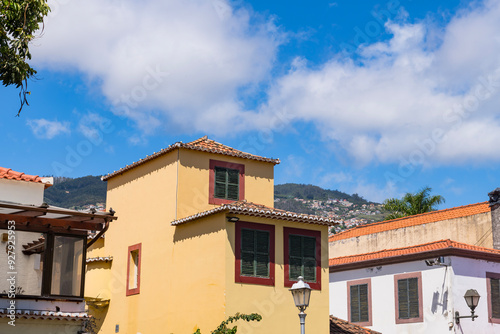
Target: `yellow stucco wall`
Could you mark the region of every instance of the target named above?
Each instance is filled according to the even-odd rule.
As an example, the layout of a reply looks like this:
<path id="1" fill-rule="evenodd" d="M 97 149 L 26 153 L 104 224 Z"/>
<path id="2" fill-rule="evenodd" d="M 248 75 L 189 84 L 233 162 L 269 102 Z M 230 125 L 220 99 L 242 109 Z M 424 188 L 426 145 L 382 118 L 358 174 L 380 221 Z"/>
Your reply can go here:
<path id="1" fill-rule="evenodd" d="M 201 211 L 210 210 L 218 205 L 209 204 L 209 164 L 211 159 L 232 163 L 245 164 L 245 198 L 247 201 L 262 204 L 267 206 L 274 207 L 274 187 L 273 164 L 269 163 L 251 160 L 190 150 L 182 149 L 179 152 L 179 159 L 180 163 L 179 170 L 178 205 L 178 214 L 177 218 L 181 218 L 195 214 Z"/>
<path id="2" fill-rule="evenodd" d="M 102 247 L 96 246 L 88 256 L 113 256 L 113 261 L 108 271 L 97 265 L 89 266 L 86 295 L 93 294 L 110 295 L 111 302 L 105 311 L 89 308 L 98 318 L 104 318 L 100 333 L 115 333 L 115 327 L 119 324 L 119 333 L 136 334 L 192 333 L 199 327 L 203 333 L 208 333 L 229 316 L 238 312 L 263 314 L 264 320 L 258 325 L 259 333 L 275 333 L 297 331 L 299 327 L 298 312 L 293 303 L 290 292 L 284 287 L 283 256 L 283 226 L 321 231 L 324 242 L 322 264 L 322 290 L 312 292 L 312 303 L 307 320 L 309 330 L 316 333 L 328 333 L 328 267 L 327 226 L 301 224 L 261 218 L 244 218 L 245 221 L 270 224 L 276 224 L 276 287 L 234 283 L 234 224 L 227 222 L 225 213 L 216 214 L 175 227 L 170 224 L 173 220 L 213 208 L 208 202 L 210 159 L 245 164 L 245 200 L 273 207 L 274 200 L 273 164 L 195 151 L 180 149 L 146 163 L 108 180 L 107 206 L 117 212 L 118 220 L 111 223 Z M 140 294 L 126 297 L 126 282 L 128 247 L 142 243 Z M 268 306 L 267 302 L 273 303 L 274 307 Z"/>
<path id="3" fill-rule="evenodd" d="M 169 286 L 164 281 L 168 274 L 172 274 L 172 250 L 169 246 L 173 233 L 170 223 L 175 213 L 176 158 L 176 154 L 168 154 L 146 163 L 108 181 L 107 206 L 116 210 L 118 219 L 111 224 L 105 239 L 105 252 L 113 257 L 109 280 L 103 285 L 109 292 L 111 299 L 101 333 L 115 333 L 115 326 L 119 324 L 119 333 L 161 333 L 160 328 L 166 328 L 167 320 L 165 313 L 166 307 L 170 307 Z M 126 296 L 126 281 L 128 254 L 128 247 L 142 242 L 140 295 Z"/>
<path id="4" fill-rule="evenodd" d="M 231 316 L 237 312 L 244 313 L 259 313 L 263 318 L 261 322 L 255 322 L 245 323 L 240 321 L 238 327 L 242 334 L 250 334 L 254 333 L 265 334 L 288 333 L 298 333 L 300 329 L 299 324 L 298 310 L 294 304 L 289 288 L 284 286 L 284 242 L 283 227 L 321 231 L 322 246 L 321 253 L 322 257 L 321 290 L 312 290 L 310 306 L 306 311 L 306 333 L 329 333 L 329 294 L 328 245 L 327 239 L 328 233 L 328 227 L 319 225 L 297 223 L 271 219 L 244 216 L 240 215 L 240 220 L 247 222 L 269 224 L 275 225 L 275 286 L 266 286 L 251 284 L 235 283 L 235 224 L 227 222 L 226 262 L 227 266 L 226 273 L 226 316 Z"/>
<path id="5" fill-rule="evenodd" d="M 451 239 L 451 240 L 484 247 L 493 248 L 491 217 L 491 213 L 489 212 L 470 216 L 452 219 L 381 232 L 379 233 L 360 236 L 355 238 L 340 240 L 330 243 L 329 249 L 330 257 L 335 257 L 366 253 L 372 252 L 380 250 L 404 247 L 410 245 L 417 245 L 444 239 Z"/>

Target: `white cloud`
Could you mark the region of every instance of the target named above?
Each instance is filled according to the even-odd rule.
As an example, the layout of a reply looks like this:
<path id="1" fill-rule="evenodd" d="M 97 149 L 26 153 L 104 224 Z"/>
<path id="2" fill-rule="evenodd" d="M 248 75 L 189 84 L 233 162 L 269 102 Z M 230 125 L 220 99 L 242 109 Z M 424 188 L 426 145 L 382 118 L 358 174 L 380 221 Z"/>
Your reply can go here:
<path id="1" fill-rule="evenodd" d="M 278 47 L 282 37 L 271 19 L 260 17 L 249 9 L 231 7 L 226 0 L 196 0 L 192 1 L 172 0 L 119 1 L 79 0 L 61 2 L 54 0 L 49 2 L 53 10 L 45 25 L 44 36 L 36 42 L 40 45 L 32 50 L 38 65 L 58 70 L 76 69 L 102 83 L 102 92 L 114 107 L 116 113 L 133 119 L 145 133 L 167 123 L 171 129 L 207 130 L 211 133 L 223 133 L 243 128 L 249 116 L 241 102 L 243 92 L 251 93 L 262 82 L 268 79 Z"/>
<path id="2" fill-rule="evenodd" d="M 67 122 L 50 121 L 45 119 L 27 119 L 27 124 L 31 129 L 35 137 L 42 139 L 51 139 L 60 134 L 64 133 L 69 134 L 70 132 L 69 123 Z"/>
<path id="3" fill-rule="evenodd" d="M 262 115 L 270 115 L 276 110 L 286 110 L 295 122 L 304 121 L 313 122 L 321 132 L 325 140 L 335 142 L 362 167 L 374 162 L 390 163 L 403 161 L 424 166 L 437 163 L 482 163 L 493 160 L 500 160 L 500 156 L 494 153 L 500 141 L 500 113 L 497 107 L 500 101 L 500 38 L 497 33 L 500 29 L 500 1 L 487 1 L 482 5 L 461 10 L 441 31 L 431 22 L 424 21 L 413 24 L 402 22 L 387 22 L 385 29 L 393 35 L 388 41 L 361 46 L 355 59 L 339 55 L 319 67 L 309 67 L 303 59 L 295 61 L 289 73 L 277 80 L 269 91 L 269 100 L 261 109 Z M 435 44 L 436 35 L 442 43 Z"/>
<path id="4" fill-rule="evenodd" d="M 114 112 L 134 120 L 145 134 L 161 126 L 177 131 L 196 131 L 220 135 L 263 128 L 279 130 L 294 122 L 310 122 L 316 125 L 325 140 L 333 143 L 361 167 L 374 163 L 406 162 L 423 165 L 499 161 L 500 155 L 494 154 L 500 141 L 500 120 L 498 108 L 500 101 L 500 7 L 500 0 L 486 0 L 464 8 L 443 27 L 427 20 L 409 24 L 405 11 L 383 27 L 393 36 L 386 41 L 362 45 L 354 57 L 340 54 L 319 66 L 309 66 L 306 59 L 296 58 L 288 73 L 278 78 L 271 77 L 277 50 L 284 36 L 270 18 L 264 18 L 244 7 L 237 7 L 224 0 L 165 1 L 161 0 L 123 1 L 74 0 L 54 7 L 54 15 L 46 22 L 44 37 L 38 40 L 39 47 L 33 49 L 34 59 L 54 69 L 77 69 L 102 83 L 101 91 L 114 107 Z M 243 101 L 261 96 L 263 84 L 270 83 L 266 102 L 253 110 L 247 110 Z M 286 122 L 270 122 L 277 113 L 286 113 Z"/>

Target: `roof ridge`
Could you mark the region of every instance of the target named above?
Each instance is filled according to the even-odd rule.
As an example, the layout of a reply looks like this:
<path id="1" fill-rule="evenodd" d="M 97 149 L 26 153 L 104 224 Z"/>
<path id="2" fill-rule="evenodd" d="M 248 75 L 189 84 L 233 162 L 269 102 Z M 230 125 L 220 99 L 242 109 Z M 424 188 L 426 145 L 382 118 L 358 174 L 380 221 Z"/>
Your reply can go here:
<path id="1" fill-rule="evenodd" d="M 339 236 L 350 233 L 367 228 L 399 222 L 413 219 L 417 219 L 423 217 L 435 215 L 467 208 L 481 205 L 488 204 L 488 200 L 483 202 L 480 202 L 466 205 L 449 208 L 438 210 L 428 212 L 414 215 L 402 217 L 394 219 L 371 223 L 369 224 L 359 225 L 336 234 L 330 237 L 329 239 L 335 239 Z M 372 234 L 371 232 L 367 234 Z"/>
<path id="2" fill-rule="evenodd" d="M 245 152 L 215 141 L 207 137 L 209 136 L 205 136 L 185 144 L 181 141 L 176 142 L 158 151 L 128 165 L 102 177 L 103 182 L 111 178 L 143 164 L 147 162 L 170 152 L 177 148 L 182 148 L 216 154 L 220 154 L 240 158 L 260 161 L 274 164 L 275 165 L 280 163 L 280 159 L 269 158 Z M 215 147 L 211 147 L 210 145 L 203 145 L 203 143 L 213 143 Z"/>
<path id="3" fill-rule="evenodd" d="M 267 214 L 275 217 L 273 218 L 281 218 L 285 220 L 324 225 L 334 225 L 335 221 L 329 218 L 313 215 L 304 214 L 278 209 L 261 204 L 246 201 L 245 199 L 240 201 L 236 201 L 220 205 L 211 209 L 207 210 L 179 219 L 172 221 L 171 224 L 175 226 L 182 224 L 217 213 L 221 212 L 226 210 L 234 214 L 239 214 L 255 216 L 261 216 Z"/>

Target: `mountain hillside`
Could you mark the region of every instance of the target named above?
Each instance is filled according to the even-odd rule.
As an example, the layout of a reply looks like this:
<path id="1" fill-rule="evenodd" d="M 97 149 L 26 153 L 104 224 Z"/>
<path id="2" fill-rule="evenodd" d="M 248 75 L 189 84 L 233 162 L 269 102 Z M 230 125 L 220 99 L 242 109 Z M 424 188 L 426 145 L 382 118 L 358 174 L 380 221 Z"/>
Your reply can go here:
<path id="1" fill-rule="evenodd" d="M 86 177 L 74 178 L 54 178 L 54 185 L 46 189 L 44 195 L 44 201 L 50 205 L 52 205 L 67 208 L 74 208 L 78 209 L 89 205 L 93 205 L 106 202 L 106 196 L 107 184 L 101 180 L 101 176 L 84 176 Z"/>
<path id="2" fill-rule="evenodd" d="M 329 190 L 321 188 L 317 186 L 291 183 L 276 185 L 274 190 L 275 198 L 297 198 L 309 200 L 317 200 L 340 199 L 344 199 L 352 203 L 357 204 L 367 204 L 371 203 L 366 200 L 357 194 L 350 195 L 337 190 Z"/>

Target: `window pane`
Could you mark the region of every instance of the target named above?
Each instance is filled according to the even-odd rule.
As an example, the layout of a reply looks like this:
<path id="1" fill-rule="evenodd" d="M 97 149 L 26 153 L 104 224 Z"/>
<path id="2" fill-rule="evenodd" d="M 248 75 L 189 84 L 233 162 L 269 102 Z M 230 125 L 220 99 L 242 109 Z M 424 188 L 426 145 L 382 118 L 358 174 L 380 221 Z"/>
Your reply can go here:
<path id="1" fill-rule="evenodd" d="M 254 250 L 254 240 L 255 230 L 243 229 L 241 231 L 241 247 L 242 251 L 248 251 L 253 252 Z"/>
<path id="2" fill-rule="evenodd" d="M 360 322 L 368 322 L 369 320 L 369 313 L 368 306 L 369 308 L 368 301 L 368 284 L 361 284 L 363 285 L 359 285 L 359 293 L 360 307 L 359 305 L 360 311 Z"/>
<path id="3" fill-rule="evenodd" d="M 228 176 L 228 183 L 233 184 L 234 184 L 238 185 L 239 179 L 239 171 L 235 169 L 229 169 L 227 170 Z"/>
<path id="4" fill-rule="evenodd" d="M 54 236 L 54 247 L 52 271 L 51 290 L 51 295 L 77 296 L 81 296 L 82 269 L 84 240 L 81 238 L 70 237 L 64 236 Z"/>
<path id="5" fill-rule="evenodd" d="M 359 285 L 352 285 L 350 288 L 350 296 L 351 316 L 351 322 L 360 322 L 360 311 L 359 304 L 360 306 L 359 293 Z"/>
<path id="6" fill-rule="evenodd" d="M 398 280 L 398 298 L 399 318 L 402 319 L 408 319 L 409 317 L 409 311 L 408 290 L 408 280 L 406 279 L 400 279 L 402 280 Z"/>
<path id="7" fill-rule="evenodd" d="M 303 264 L 304 262 L 303 268 L 304 266 L 303 274 L 304 280 L 307 281 L 312 282 L 316 281 L 316 260 L 314 259 L 304 259 Z"/>
<path id="8" fill-rule="evenodd" d="M 500 319 L 500 279 L 490 278 L 491 303 L 492 313 L 492 318 L 499 319 Z"/>
<path id="9" fill-rule="evenodd" d="M 303 255 L 304 257 L 315 258 L 316 248 L 316 238 L 310 237 L 303 237 Z"/>
<path id="10" fill-rule="evenodd" d="M 409 317 L 412 318 L 418 318 L 419 316 L 419 310 L 418 289 L 418 278 L 410 278 L 409 280 L 408 278 L 409 299 Z"/>
<path id="11" fill-rule="evenodd" d="M 256 254 L 255 259 L 256 257 L 256 266 L 255 275 L 261 277 L 269 277 L 269 256 L 266 254 Z"/>
<path id="12" fill-rule="evenodd" d="M 217 198 L 225 198 L 226 196 L 226 187 L 225 183 L 221 183 L 217 182 L 215 184 L 214 192 L 214 196 Z"/>
<path id="13" fill-rule="evenodd" d="M 241 231 L 241 275 L 259 277 L 269 277 L 269 266 L 270 258 L 269 251 L 270 233 L 266 231 L 255 230 L 243 228 Z"/>
<path id="14" fill-rule="evenodd" d="M 42 281 L 43 263 L 45 252 L 45 244 L 46 236 L 42 233 L 36 232 L 12 231 L 14 230 L 0 229 L 1 240 L 7 240 L 1 243 L 2 247 L 0 250 L 5 256 L 0 256 L 0 293 L 8 294 L 14 292 L 15 295 L 24 295 L 41 296 Z M 8 280 L 11 275 L 9 272 L 17 272 L 15 283 L 12 287 Z"/>
<path id="15" fill-rule="evenodd" d="M 238 200 L 239 198 L 239 192 L 238 185 L 233 185 L 229 184 L 227 187 L 227 199 L 232 200 Z"/>
<path id="16" fill-rule="evenodd" d="M 215 167 L 215 181 L 218 182 L 226 183 L 226 179 L 227 171 L 225 168 Z"/>
<path id="17" fill-rule="evenodd" d="M 301 257 L 302 255 L 302 245 L 301 240 L 302 240 L 301 236 L 295 235 L 289 235 L 289 255 L 292 257 Z"/>
<path id="18" fill-rule="evenodd" d="M 303 275 L 302 272 L 302 262 L 300 258 L 290 257 L 289 264 L 289 279 L 295 281 L 299 278 L 298 277 Z"/>

